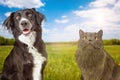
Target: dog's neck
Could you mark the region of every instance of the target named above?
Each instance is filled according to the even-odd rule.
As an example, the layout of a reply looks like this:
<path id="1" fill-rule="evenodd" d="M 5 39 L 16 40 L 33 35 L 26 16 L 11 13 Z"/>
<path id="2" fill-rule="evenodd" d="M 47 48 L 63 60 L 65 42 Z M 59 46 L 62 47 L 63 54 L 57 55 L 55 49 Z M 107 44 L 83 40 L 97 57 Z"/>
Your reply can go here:
<path id="1" fill-rule="evenodd" d="M 19 41 L 29 46 L 33 46 L 35 42 L 36 38 L 36 32 L 32 31 L 34 32 L 29 33 L 31 34 L 26 35 L 22 34 L 18 37 Z"/>

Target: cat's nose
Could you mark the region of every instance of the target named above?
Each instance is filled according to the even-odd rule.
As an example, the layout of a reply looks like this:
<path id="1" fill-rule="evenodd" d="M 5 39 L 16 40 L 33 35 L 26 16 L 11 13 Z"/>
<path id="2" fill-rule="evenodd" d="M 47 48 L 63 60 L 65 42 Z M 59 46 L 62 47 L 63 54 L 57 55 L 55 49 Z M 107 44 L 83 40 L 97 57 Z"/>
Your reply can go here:
<path id="1" fill-rule="evenodd" d="M 92 41 L 90 38 L 89 41 Z"/>

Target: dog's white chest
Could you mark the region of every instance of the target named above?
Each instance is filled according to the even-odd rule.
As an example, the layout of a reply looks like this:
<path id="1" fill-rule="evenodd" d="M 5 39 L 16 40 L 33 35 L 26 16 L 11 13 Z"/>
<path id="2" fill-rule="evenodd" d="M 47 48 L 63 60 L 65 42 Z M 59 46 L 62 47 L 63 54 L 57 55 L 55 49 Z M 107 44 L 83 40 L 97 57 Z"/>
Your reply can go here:
<path id="1" fill-rule="evenodd" d="M 40 71 L 41 72 L 43 62 L 46 61 L 46 58 L 41 55 L 38 51 L 33 45 L 35 41 L 36 33 L 35 32 L 31 32 L 28 36 L 26 36 L 22 34 L 17 38 L 23 43 L 27 44 L 28 45 L 28 49 L 29 53 L 31 53 L 33 57 L 33 61 L 34 65 L 33 70 L 33 80 L 41 80 L 42 75 L 41 75 Z"/>
<path id="2" fill-rule="evenodd" d="M 31 32 L 31 33 L 27 35 L 21 34 L 18 38 L 21 42 L 29 46 L 33 46 L 33 45 L 35 41 L 36 36 L 36 32 Z"/>
<path id="3" fill-rule="evenodd" d="M 29 51 L 32 55 L 34 60 L 33 63 L 34 63 L 33 74 L 33 80 L 41 80 L 41 76 L 42 77 L 40 72 L 41 72 L 43 62 L 46 61 L 46 58 L 41 55 L 37 50 L 35 47 L 30 47 L 32 46 L 28 47 Z"/>

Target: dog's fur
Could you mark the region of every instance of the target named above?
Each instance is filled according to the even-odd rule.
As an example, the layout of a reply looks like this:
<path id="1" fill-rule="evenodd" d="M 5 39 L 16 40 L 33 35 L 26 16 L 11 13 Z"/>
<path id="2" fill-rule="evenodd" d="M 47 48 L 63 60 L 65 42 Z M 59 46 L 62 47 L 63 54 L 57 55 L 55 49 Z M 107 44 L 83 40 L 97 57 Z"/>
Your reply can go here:
<path id="1" fill-rule="evenodd" d="M 43 71 L 47 62 L 47 55 L 44 42 L 43 43 L 42 36 L 42 31 L 41 22 L 43 21 L 44 17 L 44 15 L 38 12 L 34 9 L 33 8 L 31 9 L 27 9 L 21 10 L 11 13 L 11 15 L 4 21 L 3 26 L 7 28 L 8 30 L 12 31 L 13 35 L 15 39 L 15 43 L 13 48 L 12 50 L 6 59 L 4 63 L 1 79 L 2 80 L 43 80 Z"/>

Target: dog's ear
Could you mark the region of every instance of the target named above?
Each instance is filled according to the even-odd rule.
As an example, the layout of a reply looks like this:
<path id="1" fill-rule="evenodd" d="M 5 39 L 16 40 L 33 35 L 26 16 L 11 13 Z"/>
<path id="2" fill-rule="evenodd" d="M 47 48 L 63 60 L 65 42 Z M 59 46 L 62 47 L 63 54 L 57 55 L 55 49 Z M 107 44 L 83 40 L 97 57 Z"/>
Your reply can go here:
<path id="1" fill-rule="evenodd" d="M 37 17 L 37 21 L 40 26 L 41 24 L 41 23 L 45 18 L 45 16 L 43 14 L 39 13 L 38 13 Z"/>
<path id="2" fill-rule="evenodd" d="M 34 9 L 33 7 L 32 10 L 36 11 L 35 7 Z"/>
<path id="3" fill-rule="evenodd" d="M 41 20 L 42 22 L 45 18 L 45 16 L 43 14 L 39 13 L 38 12 L 39 16 L 38 21 Z"/>
<path id="4" fill-rule="evenodd" d="M 36 12 L 36 20 L 39 26 L 40 24 L 41 26 L 41 22 L 45 19 L 45 16 L 42 14 L 38 12 Z"/>
<path id="5" fill-rule="evenodd" d="M 15 12 L 14 12 L 12 13 L 11 13 L 9 17 L 3 22 L 3 27 L 7 28 L 7 30 L 12 30 L 14 27 L 14 16 Z"/>

